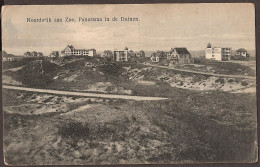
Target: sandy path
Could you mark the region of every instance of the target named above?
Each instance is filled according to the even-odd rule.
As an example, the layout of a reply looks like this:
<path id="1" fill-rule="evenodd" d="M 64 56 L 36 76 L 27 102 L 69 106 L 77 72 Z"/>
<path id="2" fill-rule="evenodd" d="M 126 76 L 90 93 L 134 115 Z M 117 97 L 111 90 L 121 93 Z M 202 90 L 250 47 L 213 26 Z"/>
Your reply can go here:
<path id="1" fill-rule="evenodd" d="M 41 89 L 33 88 L 21 87 L 13 86 L 3 85 L 3 88 L 6 89 L 18 90 L 34 92 L 41 93 L 45 93 L 63 95 L 75 96 L 90 97 L 104 98 L 113 99 L 122 99 L 140 101 L 148 101 L 161 100 L 165 100 L 169 98 L 155 97 L 137 96 L 122 95 L 108 94 L 101 94 L 93 93 L 79 92 L 65 91 L 46 89 Z"/>

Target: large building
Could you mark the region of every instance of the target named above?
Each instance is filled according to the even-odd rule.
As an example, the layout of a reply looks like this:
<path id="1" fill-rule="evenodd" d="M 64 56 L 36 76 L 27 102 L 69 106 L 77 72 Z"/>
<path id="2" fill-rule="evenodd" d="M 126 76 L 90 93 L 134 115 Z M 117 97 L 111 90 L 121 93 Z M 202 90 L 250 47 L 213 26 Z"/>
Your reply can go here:
<path id="1" fill-rule="evenodd" d="M 70 45 L 68 45 L 62 52 L 61 50 L 61 55 L 64 56 L 88 56 L 92 57 L 96 55 L 96 50 L 94 49 L 75 49 L 74 46 Z"/>
<path id="2" fill-rule="evenodd" d="M 125 50 L 114 50 L 113 53 L 114 60 L 120 62 L 127 62 L 128 61 L 130 56 L 129 53 L 128 48 L 123 49 Z"/>
<path id="3" fill-rule="evenodd" d="M 247 52 L 248 51 L 243 48 L 241 48 L 237 50 L 235 55 L 238 56 L 249 57 L 249 53 Z"/>
<path id="4" fill-rule="evenodd" d="M 225 48 L 221 47 L 212 47 L 210 43 L 207 46 L 207 47 L 205 51 L 206 58 L 209 59 L 221 61 L 226 61 L 231 59 L 231 55 L 232 49 L 229 47 Z"/>

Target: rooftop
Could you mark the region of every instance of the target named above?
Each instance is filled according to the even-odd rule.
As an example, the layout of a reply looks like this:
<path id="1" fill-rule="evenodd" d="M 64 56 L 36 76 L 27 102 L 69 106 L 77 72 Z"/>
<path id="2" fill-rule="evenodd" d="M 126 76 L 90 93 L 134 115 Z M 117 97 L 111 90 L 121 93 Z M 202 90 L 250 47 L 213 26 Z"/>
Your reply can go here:
<path id="1" fill-rule="evenodd" d="M 235 52 L 247 52 L 244 48 L 240 48 Z"/>
<path id="2" fill-rule="evenodd" d="M 190 54 L 188 50 L 186 49 L 188 48 L 174 48 L 178 54 Z"/>

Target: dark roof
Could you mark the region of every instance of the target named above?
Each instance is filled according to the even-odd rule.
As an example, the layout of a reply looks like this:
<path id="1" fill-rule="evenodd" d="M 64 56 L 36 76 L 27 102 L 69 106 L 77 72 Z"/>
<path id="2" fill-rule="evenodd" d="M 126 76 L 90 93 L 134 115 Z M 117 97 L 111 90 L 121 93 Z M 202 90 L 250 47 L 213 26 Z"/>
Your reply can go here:
<path id="1" fill-rule="evenodd" d="M 162 51 L 158 51 L 153 55 L 157 57 L 158 56 L 159 58 L 162 54 L 166 54 Z"/>
<path id="2" fill-rule="evenodd" d="M 241 48 L 236 51 L 237 52 L 248 52 L 243 48 Z"/>
<path id="3" fill-rule="evenodd" d="M 209 43 L 207 46 L 207 48 L 211 48 L 211 44 Z"/>
<path id="4" fill-rule="evenodd" d="M 179 54 L 190 54 L 188 50 L 185 48 L 175 48 L 176 52 Z"/>
<path id="5" fill-rule="evenodd" d="M 10 54 L 7 55 L 2 57 L 5 58 L 23 58 L 23 56 L 17 56 Z"/>
<path id="6" fill-rule="evenodd" d="M 66 46 L 69 47 L 71 49 L 75 48 L 71 45 Z"/>
<path id="7" fill-rule="evenodd" d="M 16 57 L 12 54 L 5 54 L 1 57 Z"/>
<path id="8" fill-rule="evenodd" d="M 62 52 L 65 52 L 65 49 L 68 47 L 72 50 L 73 49 L 75 48 L 71 45 L 69 45 L 66 47 L 64 47 L 66 48 L 62 50 Z"/>
<path id="9" fill-rule="evenodd" d="M 74 49 L 76 51 L 89 51 L 94 50 L 92 51 L 96 50 L 92 48 L 93 49 L 75 49 L 72 45 L 68 45 L 65 49 L 60 52 L 63 52 L 64 53 L 66 48 L 69 47 L 72 51 Z"/>

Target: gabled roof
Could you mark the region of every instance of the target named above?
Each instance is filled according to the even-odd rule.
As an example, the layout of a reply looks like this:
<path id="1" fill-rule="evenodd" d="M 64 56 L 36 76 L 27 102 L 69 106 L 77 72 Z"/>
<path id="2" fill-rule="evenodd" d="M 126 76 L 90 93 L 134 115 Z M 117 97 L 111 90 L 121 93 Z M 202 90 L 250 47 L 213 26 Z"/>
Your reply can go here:
<path id="1" fill-rule="evenodd" d="M 236 51 L 237 52 L 248 52 L 243 48 L 241 48 Z"/>
<path id="2" fill-rule="evenodd" d="M 66 47 L 67 48 L 70 48 L 70 50 L 73 50 L 75 48 L 71 45 L 68 45 L 67 47 L 66 46 L 64 50 L 61 50 L 65 52 Z"/>
<path id="3" fill-rule="evenodd" d="M 75 48 L 71 45 L 66 46 L 69 47 L 71 49 Z"/>
<path id="4" fill-rule="evenodd" d="M 64 53 L 66 48 L 69 47 L 72 51 L 74 48 L 74 51 L 90 51 L 94 50 L 92 51 L 96 50 L 94 48 L 90 49 L 75 49 L 72 45 L 68 45 L 65 49 L 60 52 Z"/>
<path id="5" fill-rule="evenodd" d="M 185 48 L 174 48 L 178 54 L 190 54 L 188 50 Z"/>

